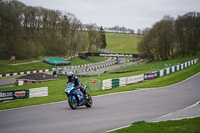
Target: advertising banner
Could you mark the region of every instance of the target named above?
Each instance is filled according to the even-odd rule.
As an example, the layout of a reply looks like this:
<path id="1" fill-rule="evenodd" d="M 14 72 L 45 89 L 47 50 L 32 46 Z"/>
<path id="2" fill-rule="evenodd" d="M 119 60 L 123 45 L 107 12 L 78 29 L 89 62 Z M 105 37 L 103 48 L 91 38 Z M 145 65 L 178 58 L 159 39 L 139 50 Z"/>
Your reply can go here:
<path id="1" fill-rule="evenodd" d="M 27 91 L 25 90 L 23 91 L 14 91 L 14 99 L 19 99 L 26 98 Z"/>
<path id="2" fill-rule="evenodd" d="M 0 101 L 12 100 L 17 99 L 27 98 L 28 96 L 29 90 L 17 90 L 15 91 L 10 91 L 0 92 Z"/>
<path id="3" fill-rule="evenodd" d="M 0 92 L 0 101 L 13 100 L 14 98 L 13 91 L 9 91 L 5 92 Z"/>
<path id="4" fill-rule="evenodd" d="M 153 79 L 157 77 L 157 73 L 148 73 L 147 75 L 146 73 L 144 79 L 147 80 Z"/>
<path id="5" fill-rule="evenodd" d="M 79 57 L 93 56 L 108 57 L 124 57 L 125 59 L 125 57 L 140 58 L 144 58 L 144 55 L 138 54 L 132 54 L 118 53 L 79 53 Z"/>
<path id="6" fill-rule="evenodd" d="M 128 77 L 127 78 L 126 84 L 131 84 L 139 82 L 144 80 L 144 74 L 140 74 L 142 75 L 139 75 Z"/>

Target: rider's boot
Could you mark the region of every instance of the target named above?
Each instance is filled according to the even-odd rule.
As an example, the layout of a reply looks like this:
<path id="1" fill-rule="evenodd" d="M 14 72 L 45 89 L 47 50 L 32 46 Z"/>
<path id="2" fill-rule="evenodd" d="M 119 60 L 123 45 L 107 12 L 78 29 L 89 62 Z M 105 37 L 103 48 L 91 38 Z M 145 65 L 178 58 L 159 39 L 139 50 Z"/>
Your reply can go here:
<path id="1" fill-rule="evenodd" d="M 82 94 L 83 92 L 84 99 L 87 99 L 88 97 L 85 89 L 81 86 Z"/>
<path id="2" fill-rule="evenodd" d="M 85 99 L 89 98 L 88 97 L 86 91 L 84 89 L 83 94 Z"/>

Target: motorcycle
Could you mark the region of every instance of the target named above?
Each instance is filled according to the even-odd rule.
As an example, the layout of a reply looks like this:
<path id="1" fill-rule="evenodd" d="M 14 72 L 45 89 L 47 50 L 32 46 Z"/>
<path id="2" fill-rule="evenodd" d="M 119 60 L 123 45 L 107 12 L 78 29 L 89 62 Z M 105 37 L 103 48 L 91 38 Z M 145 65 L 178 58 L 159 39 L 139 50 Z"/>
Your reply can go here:
<path id="1" fill-rule="evenodd" d="M 84 105 L 89 108 L 90 107 L 91 107 L 93 103 L 92 98 L 87 92 L 86 89 L 87 91 L 86 87 L 87 88 L 85 84 L 84 88 L 86 92 L 86 96 L 84 97 L 83 93 L 81 92 L 79 88 L 77 88 L 73 82 L 69 82 L 66 87 L 65 92 L 68 98 L 68 102 L 69 106 L 73 109 L 77 109 L 78 106 L 84 106 Z"/>

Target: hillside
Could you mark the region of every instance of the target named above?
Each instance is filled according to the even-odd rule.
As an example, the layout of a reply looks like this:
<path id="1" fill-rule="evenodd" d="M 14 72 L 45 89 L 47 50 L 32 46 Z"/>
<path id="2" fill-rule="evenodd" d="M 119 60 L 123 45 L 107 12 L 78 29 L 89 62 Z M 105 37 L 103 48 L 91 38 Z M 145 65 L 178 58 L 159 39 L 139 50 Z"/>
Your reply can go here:
<path id="1" fill-rule="evenodd" d="M 138 52 L 136 48 L 137 46 L 138 41 L 139 43 L 140 37 L 134 36 L 130 34 L 126 34 L 112 33 L 106 33 L 106 37 L 107 45 L 106 49 L 110 50 L 117 53 L 128 53 L 137 54 Z"/>

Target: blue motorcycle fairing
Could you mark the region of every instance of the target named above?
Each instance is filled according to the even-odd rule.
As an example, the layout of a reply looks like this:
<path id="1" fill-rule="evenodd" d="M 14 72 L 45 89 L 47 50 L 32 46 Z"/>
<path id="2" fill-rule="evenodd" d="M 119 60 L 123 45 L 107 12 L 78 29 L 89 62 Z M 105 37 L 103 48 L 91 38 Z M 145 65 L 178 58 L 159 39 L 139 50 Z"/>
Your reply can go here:
<path id="1" fill-rule="evenodd" d="M 77 96 L 78 102 L 78 103 L 80 106 L 83 101 L 83 95 L 81 91 L 79 90 L 77 86 L 74 86 L 74 83 L 68 83 L 68 86 L 67 84 L 65 92 L 69 98 L 71 95 L 74 101 Z M 70 93 L 73 89 L 76 89 L 72 92 L 74 93 Z M 85 85 L 84 88 L 85 89 L 86 89 Z"/>
<path id="2" fill-rule="evenodd" d="M 65 91 L 65 92 L 69 94 L 72 89 L 73 91 L 74 87 L 74 83 L 67 85 Z"/>
<path id="3" fill-rule="evenodd" d="M 75 96 L 74 95 L 72 96 L 73 100 L 75 100 Z"/>
<path id="4" fill-rule="evenodd" d="M 85 85 L 84 87 L 85 91 L 87 89 Z"/>

